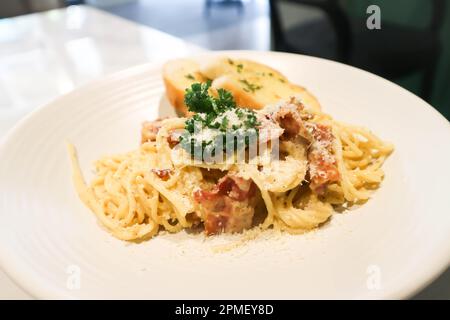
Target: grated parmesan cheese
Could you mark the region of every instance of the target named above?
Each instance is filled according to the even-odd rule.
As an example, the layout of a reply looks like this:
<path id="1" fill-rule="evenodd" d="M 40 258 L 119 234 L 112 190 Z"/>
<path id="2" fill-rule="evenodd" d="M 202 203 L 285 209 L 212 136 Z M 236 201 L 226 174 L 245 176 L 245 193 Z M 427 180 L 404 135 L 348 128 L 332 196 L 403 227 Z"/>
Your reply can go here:
<path id="1" fill-rule="evenodd" d="M 221 123 L 225 117 L 228 121 L 227 126 L 228 130 L 234 126 L 240 126 L 242 123 L 235 111 L 236 110 L 228 110 L 222 114 L 217 118 L 216 122 Z"/>
<path id="2" fill-rule="evenodd" d="M 196 130 L 194 133 L 193 138 L 198 141 L 203 141 L 207 142 L 208 141 L 212 141 L 220 134 L 219 130 L 215 129 L 208 128 L 206 127 L 207 128 L 202 128 L 202 129 L 198 131 Z"/>

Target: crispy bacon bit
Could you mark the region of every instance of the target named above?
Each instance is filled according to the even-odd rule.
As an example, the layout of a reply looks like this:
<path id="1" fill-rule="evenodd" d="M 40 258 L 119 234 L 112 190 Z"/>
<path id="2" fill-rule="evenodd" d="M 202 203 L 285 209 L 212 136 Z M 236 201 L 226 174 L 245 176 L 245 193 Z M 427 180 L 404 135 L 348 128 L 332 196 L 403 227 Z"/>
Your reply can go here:
<path id="1" fill-rule="evenodd" d="M 275 121 L 285 130 L 280 139 L 291 140 L 299 136 L 307 140 L 310 144 L 308 150 L 309 172 L 311 182 L 310 187 L 314 192 L 320 195 L 324 193 L 328 184 L 340 180 L 335 157 L 333 153 L 332 145 L 334 138 L 330 127 L 322 124 L 317 124 L 309 121 L 312 116 L 302 112 L 305 109 L 301 103 L 292 98 L 286 104 L 279 107 L 277 111 L 273 112 L 270 116 Z"/>
<path id="2" fill-rule="evenodd" d="M 186 219 L 187 221 L 192 223 L 192 226 L 196 227 L 200 225 L 201 224 L 201 220 L 199 216 L 198 216 L 196 212 L 191 212 L 186 215 Z"/>
<path id="3" fill-rule="evenodd" d="M 334 138 L 330 127 L 320 124 L 313 124 L 309 123 L 307 127 L 313 138 L 308 154 L 310 181 L 311 179 L 310 188 L 319 195 L 324 193 L 328 184 L 330 183 L 339 181 L 340 176 L 337 167 L 336 159 L 333 154 L 332 145 Z"/>
<path id="4" fill-rule="evenodd" d="M 309 124 L 310 130 L 309 130 L 316 141 L 323 141 L 323 144 L 327 146 L 325 147 L 329 147 L 332 145 L 333 137 L 331 129 L 331 127 L 323 124 Z"/>
<path id="5" fill-rule="evenodd" d="M 305 126 L 304 117 L 301 112 L 305 107 L 300 103 L 291 98 L 291 99 L 286 105 L 280 106 L 277 112 L 273 113 L 272 116 L 273 120 L 277 122 L 284 131 L 281 137 L 284 140 L 291 140 L 299 135 L 303 137 L 308 140 L 310 140 L 310 135 Z"/>
<path id="6" fill-rule="evenodd" d="M 163 119 L 158 119 L 154 121 L 146 121 L 142 124 L 141 137 L 141 143 L 156 141 L 156 137 L 158 132 L 161 127 Z"/>
<path id="7" fill-rule="evenodd" d="M 170 148 L 174 148 L 180 141 L 180 136 L 182 135 L 178 132 L 174 131 L 170 133 L 170 134 L 167 138 L 168 143 L 169 143 Z"/>
<path id="8" fill-rule="evenodd" d="M 200 168 L 203 178 L 208 181 L 217 181 L 222 178 L 226 175 L 226 172 L 219 169 L 205 168 Z"/>
<path id="9" fill-rule="evenodd" d="M 227 196 L 233 200 L 243 201 L 255 195 L 256 190 L 255 186 L 252 180 L 247 180 L 243 178 L 235 176 L 230 175 L 226 175 L 218 181 L 218 182 L 210 191 L 204 190 L 199 190 L 195 191 L 194 196 L 196 200 L 199 201 L 203 199 L 208 200 L 212 200 L 216 199 L 221 196 Z"/>
<path id="10" fill-rule="evenodd" d="M 282 107 L 275 115 L 275 121 L 279 122 L 280 127 L 284 129 L 284 131 L 281 138 L 287 140 L 291 139 L 298 135 L 302 122 L 297 112 L 294 112 L 286 108 Z"/>
<path id="11" fill-rule="evenodd" d="M 169 179 L 171 174 L 172 174 L 172 170 L 170 169 L 152 169 L 151 171 L 158 176 L 161 180 L 166 181 Z"/>
<path id="12" fill-rule="evenodd" d="M 209 235 L 217 234 L 223 231 L 231 233 L 236 232 L 240 232 L 251 226 L 254 210 L 252 203 L 256 196 L 256 187 L 253 181 L 244 179 L 233 175 L 227 175 L 219 180 L 219 182 L 210 190 L 198 190 L 194 192 L 194 197 L 204 221 L 205 232 Z"/>
<path id="13" fill-rule="evenodd" d="M 211 235 L 220 233 L 223 229 L 224 231 L 229 221 L 229 217 L 224 215 L 219 215 L 209 214 L 206 219 L 204 223 L 204 225 L 205 231 L 207 235 Z"/>
<path id="14" fill-rule="evenodd" d="M 164 119 L 158 119 L 154 121 L 145 121 L 142 126 L 141 135 L 141 143 L 156 141 L 156 139 L 158 132 L 162 125 L 162 121 L 167 118 L 162 118 Z M 180 141 L 180 137 L 181 133 L 174 131 L 169 133 L 171 134 L 167 137 L 167 138 L 170 148 L 172 148 L 176 146 Z"/>
<path id="15" fill-rule="evenodd" d="M 259 124 L 257 128 L 259 131 L 259 143 L 264 143 L 273 140 L 277 139 L 282 135 L 284 131 L 271 117 L 271 115 L 258 113 L 257 116 Z"/>

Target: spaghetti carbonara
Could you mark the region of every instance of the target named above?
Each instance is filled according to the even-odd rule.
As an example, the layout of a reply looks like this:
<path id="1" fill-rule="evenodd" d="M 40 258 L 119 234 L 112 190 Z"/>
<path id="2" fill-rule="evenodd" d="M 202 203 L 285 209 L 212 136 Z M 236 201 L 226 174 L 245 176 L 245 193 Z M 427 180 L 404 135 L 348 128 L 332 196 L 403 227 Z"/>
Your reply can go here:
<path id="1" fill-rule="evenodd" d="M 96 215 L 99 220 L 115 237 L 125 240 L 149 239 L 162 230 L 177 232 L 186 228 L 202 230 L 209 235 L 225 232 L 233 233 L 256 227 L 263 229 L 273 228 L 293 233 L 301 233 L 316 228 L 328 220 L 336 206 L 349 206 L 365 202 L 383 178 L 382 164 L 394 148 L 366 129 L 338 122 L 320 110 L 309 108 L 295 97 L 257 111 L 248 111 L 236 107 L 225 90 L 215 94 L 219 98 L 208 97 L 208 85 L 192 88 L 189 96 L 196 115 L 191 118 L 170 118 L 143 123 L 142 142 L 138 149 L 127 153 L 102 158 L 95 163 L 95 177 L 89 185 L 85 184 L 78 163 L 74 146 L 68 145 L 73 163 L 73 177 L 79 197 Z"/>

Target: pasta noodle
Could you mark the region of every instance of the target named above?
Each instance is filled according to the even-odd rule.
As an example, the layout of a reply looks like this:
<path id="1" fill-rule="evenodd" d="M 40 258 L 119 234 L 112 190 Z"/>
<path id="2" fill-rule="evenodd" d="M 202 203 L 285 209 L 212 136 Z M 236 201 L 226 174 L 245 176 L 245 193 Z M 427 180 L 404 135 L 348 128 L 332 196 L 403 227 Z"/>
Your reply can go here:
<path id="1" fill-rule="evenodd" d="M 279 229 L 291 233 L 301 233 L 316 228 L 328 220 L 333 212 L 333 206 L 346 204 L 350 205 L 367 201 L 373 189 L 378 187 L 384 176 L 382 165 L 393 149 L 392 145 L 385 143 L 366 129 L 335 121 L 328 115 L 316 110 L 305 110 L 309 118 L 304 122 L 314 129 L 329 128 L 333 138 L 329 147 L 339 176 L 330 182 L 319 193 L 309 186 L 313 172 L 311 145 L 300 139 L 283 141 L 279 147 L 285 156 L 267 163 L 236 163 L 208 164 L 201 161 L 194 161 L 183 149 L 171 147 L 169 138 L 174 131 L 183 129 L 186 119 L 180 118 L 162 120 L 154 141 L 144 142 L 137 150 L 119 155 L 104 157 L 95 163 L 96 176 L 89 185 L 85 183 L 78 163 L 75 148 L 69 144 L 68 149 L 72 160 L 74 184 L 80 198 L 95 214 L 102 224 L 116 237 L 123 240 L 149 239 L 163 229 L 169 232 L 177 232 L 183 229 L 197 226 L 205 220 L 198 213 L 199 203 L 195 196 L 201 190 L 213 190 L 217 193 L 222 192 L 216 180 L 208 179 L 208 174 L 230 175 L 254 183 L 258 189 L 254 200 L 265 207 L 264 220 L 257 226 L 262 230 L 270 228 Z M 233 202 L 229 199 L 217 198 L 216 202 L 236 208 L 242 212 L 248 209 L 242 199 Z M 211 197 L 217 195 L 212 191 L 206 195 Z M 237 217 L 236 223 L 245 218 Z M 254 208 L 255 203 L 249 201 Z M 228 181 L 227 185 L 234 185 Z"/>

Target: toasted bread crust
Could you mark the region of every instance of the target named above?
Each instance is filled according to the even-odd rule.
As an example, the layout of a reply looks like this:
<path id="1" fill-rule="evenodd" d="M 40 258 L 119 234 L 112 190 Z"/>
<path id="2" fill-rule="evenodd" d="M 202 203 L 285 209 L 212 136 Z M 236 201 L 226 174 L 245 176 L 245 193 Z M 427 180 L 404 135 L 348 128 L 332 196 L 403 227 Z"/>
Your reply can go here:
<path id="1" fill-rule="evenodd" d="M 195 61 L 187 59 L 177 59 L 166 62 L 163 68 L 162 75 L 166 91 L 166 95 L 169 101 L 175 108 L 178 113 L 187 114 L 188 110 L 184 102 L 184 98 L 185 90 L 193 83 L 207 81 L 199 72 L 199 66 Z"/>
<path id="2" fill-rule="evenodd" d="M 168 78 L 164 77 L 163 80 L 165 85 L 166 93 L 167 98 L 171 104 L 171 105 L 175 107 L 176 111 L 181 113 L 182 114 L 186 114 L 188 111 L 187 107 L 184 102 L 184 91 L 182 88 L 178 87 Z"/>
<path id="3" fill-rule="evenodd" d="M 188 114 L 188 110 L 184 102 L 184 97 L 185 89 L 195 82 L 202 82 L 212 79 L 212 89 L 222 88 L 231 92 L 236 100 L 237 105 L 252 109 L 260 109 L 267 105 L 276 103 L 280 100 L 289 98 L 291 96 L 297 96 L 301 98 L 304 104 L 316 110 L 320 110 L 320 105 L 317 99 L 304 88 L 298 85 L 290 83 L 286 77 L 278 71 L 272 68 L 254 61 L 242 59 L 232 59 L 221 57 L 209 62 L 202 66 L 192 60 L 186 59 L 179 59 L 170 61 L 165 64 L 163 68 L 163 77 L 166 90 L 166 94 L 168 99 L 178 112 L 184 115 Z"/>

